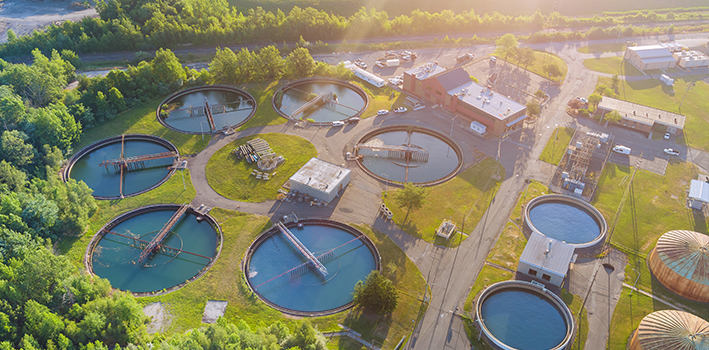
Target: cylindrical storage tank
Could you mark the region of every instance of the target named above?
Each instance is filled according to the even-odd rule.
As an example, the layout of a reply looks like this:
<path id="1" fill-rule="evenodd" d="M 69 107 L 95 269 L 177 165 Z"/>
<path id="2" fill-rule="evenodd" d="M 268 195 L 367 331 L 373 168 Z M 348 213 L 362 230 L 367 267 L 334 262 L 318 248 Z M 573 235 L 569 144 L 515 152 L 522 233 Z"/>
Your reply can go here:
<path id="1" fill-rule="evenodd" d="M 557 350 L 566 349 L 573 341 L 575 326 L 573 315 L 561 298 L 540 284 L 523 281 L 511 280 L 496 283 L 483 290 L 475 300 L 474 317 L 476 326 L 483 335 L 488 343 L 497 349 L 508 350 L 524 349 L 529 350 Z"/>
<path id="2" fill-rule="evenodd" d="M 682 230 L 673 230 L 664 234 L 659 238 L 656 246 L 652 251 L 649 257 L 648 262 L 651 271 L 660 283 L 673 292 L 685 298 L 701 302 L 709 302 L 709 236 L 698 232 Z"/>
<path id="3" fill-rule="evenodd" d="M 661 310 L 650 314 L 644 317 L 632 337 L 630 343 L 629 349 L 634 350 L 705 350 L 709 349 L 709 322 L 689 313 L 675 310 Z"/>
<path id="4" fill-rule="evenodd" d="M 571 196 L 555 194 L 550 194 L 537 197 L 528 202 L 523 211 L 525 233 L 537 233 L 572 245 L 576 250 L 597 247 L 604 241 L 608 227 L 606 220 L 603 216 L 595 207 L 584 201 Z"/>

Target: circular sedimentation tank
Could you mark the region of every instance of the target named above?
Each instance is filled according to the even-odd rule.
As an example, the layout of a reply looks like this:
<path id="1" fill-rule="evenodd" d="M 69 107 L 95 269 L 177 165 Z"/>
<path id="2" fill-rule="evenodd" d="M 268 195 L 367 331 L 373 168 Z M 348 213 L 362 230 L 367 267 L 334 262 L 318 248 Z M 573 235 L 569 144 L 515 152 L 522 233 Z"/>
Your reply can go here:
<path id="1" fill-rule="evenodd" d="M 446 181 L 454 177 L 462 166 L 462 151 L 457 143 L 445 135 L 427 128 L 404 125 L 400 126 L 390 126 L 379 128 L 366 134 L 357 141 L 356 152 L 357 162 L 364 171 L 382 181 L 401 183 L 410 183 L 422 185 L 435 185 Z"/>
<path id="2" fill-rule="evenodd" d="M 586 202 L 574 197 L 564 195 L 552 194 L 537 197 L 531 200 L 526 206 L 524 212 L 525 229 L 570 244 L 576 248 L 589 248 L 603 242 L 607 232 L 607 222 L 601 213 L 594 207 Z"/>
<path id="3" fill-rule="evenodd" d="M 709 236 L 698 232 L 683 230 L 673 230 L 662 235 L 648 258 L 648 264 L 652 273 L 663 286 L 675 293 L 685 298 L 701 302 L 709 302 Z"/>
<path id="4" fill-rule="evenodd" d="M 138 134 L 125 134 L 111 137 L 95 142 L 76 153 L 68 162 L 62 173 L 63 180 L 70 178 L 84 182 L 92 189 L 94 198 L 107 200 L 138 195 L 157 187 L 169 179 L 174 172 L 173 164 L 179 157 L 179 151 L 172 143 L 157 136 Z M 114 162 L 120 159 L 122 154 L 125 161 L 133 157 L 149 157 L 147 158 L 133 158 L 133 160 L 145 159 L 138 161 L 125 163 L 123 170 Z"/>
<path id="5" fill-rule="evenodd" d="M 296 81 L 285 85 L 274 94 L 272 101 L 274 109 L 283 117 L 296 120 L 310 120 L 316 123 L 329 123 L 359 116 L 365 111 L 368 105 L 368 97 L 362 88 L 346 81 L 322 78 L 309 78 Z"/>
<path id="6" fill-rule="evenodd" d="M 558 296 L 541 286 L 522 281 L 505 281 L 493 284 L 484 290 L 477 299 L 475 307 L 475 319 L 479 328 L 490 344 L 499 349 L 511 350 L 515 349 L 534 350 L 564 349 L 572 342 L 575 329 L 573 317 L 569 309 Z"/>
<path id="7" fill-rule="evenodd" d="M 158 107 L 156 112 L 158 121 L 166 127 L 177 132 L 192 134 L 210 134 L 228 128 L 235 128 L 244 124 L 254 115 L 257 105 L 255 99 L 247 92 L 237 88 L 226 86 L 212 85 L 192 88 L 177 92 L 164 100 Z M 209 121 L 208 114 L 212 116 L 213 123 Z"/>
<path id="8" fill-rule="evenodd" d="M 321 262 L 327 272 L 322 274 L 297 246 L 292 239 L 286 236 L 277 225 L 261 234 L 252 244 L 247 251 L 244 263 L 244 272 L 251 290 L 270 306 L 282 312 L 299 316 L 320 316 L 335 313 L 351 307 L 353 298 L 352 293 L 357 282 L 365 279 L 371 271 L 380 269 L 380 257 L 377 249 L 368 237 L 358 230 L 348 225 L 334 221 L 322 219 L 302 219 L 297 222 L 291 222 L 284 225 L 300 243 Z"/>
<path id="9" fill-rule="evenodd" d="M 215 262 L 221 249 L 221 231 L 215 220 L 209 215 L 198 213 L 189 207 L 169 231 L 162 243 L 163 249 L 158 250 L 142 263 L 140 259 L 146 244 L 152 240 L 180 209 L 181 205 L 169 204 L 161 204 L 138 208 L 117 217 L 107 224 L 94 236 L 87 249 L 85 257 L 86 268 L 93 274 L 109 280 L 114 288 L 132 292 L 137 295 L 152 294 L 176 289 L 204 274 Z"/>
<path id="10" fill-rule="evenodd" d="M 694 315 L 683 311 L 673 310 L 660 310 L 652 313 L 644 317 L 632 337 L 630 341 L 629 349 L 634 350 L 709 350 L 709 322 Z"/>

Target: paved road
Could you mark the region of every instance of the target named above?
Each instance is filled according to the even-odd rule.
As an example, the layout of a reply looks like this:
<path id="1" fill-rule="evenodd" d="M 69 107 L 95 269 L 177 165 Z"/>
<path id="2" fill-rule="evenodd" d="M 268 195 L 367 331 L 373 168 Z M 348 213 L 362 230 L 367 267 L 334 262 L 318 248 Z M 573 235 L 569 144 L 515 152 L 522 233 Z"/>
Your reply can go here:
<path id="1" fill-rule="evenodd" d="M 366 175 L 353 163 L 344 161 L 347 144 L 371 129 L 385 125 L 406 124 L 426 126 L 452 136 L 463 148 L 466 155 L 463 166 L 469 166 L 474 161 L 468 157 L 477 149 L 492 157 L 497 155 L 498 139 L 485 139 L 472 133 L 458 121 L 453 123 L 453 116 L 440 109 L 433 110 L 429 108 L 399 116 L 391 115 L 364 119 L 360 123 L 339 128 L 314 127 L 296 128 L 291 124 L 253 128 L 228 136 L 215 137 L 203 151 L 188 160 L 197 194 L 193 205 L 203 204 L 275 217 L 294 212 L 300 216 L 325 217 L 347 222 L 368 224 L 385 233 L 397 243 L 420 269 L 432 290 L 429 308 L 414 330 L 407 349 L 463 349 L 470 348 L 459 314 L 463 308 L 463 303 L 489 252 L 506 222 L 526 179 L 548 182 L 554 167 L 538 160 L 541 151 L 557 125 L 568 125 L 585 129 L 614 133 L 617 142 L 627 143 L 645 156 L 658 156 L 658 151 L 669 145 L 679 149 L 672 141 L 654 141 L 624 129 L 600 126 L 589 120 L 576 120 L 565 113 L 566 101 L 576 96 L 587 96 L 593 91 L 599 74 L 585 70 L 582 63 L 583 56 L 575 48 L 587 43 L 555 43 L 551 49 L 567 62 L 569 69 L 563 85 L 557 88 L 538 121 L 501 143 L 501 161 L 506 170 L 505 178 L 494 198 L 480 198 L 490 205 L 476 228 L 463 228 L 470 236 L 456 249 L 437 246 L 408 235 L 389 222 L 377 218 L 377 207 L 384 184 Z M 217 194 L 206 182 L 205 166 L 212 154 L 237 138 L 264 132 L 274 132 L 301 136 L 311 141 L 317 149 L 319 158 L 352 169 L 352 182 L 342 197 L 326 208 L 316 208 L 301 204 L 271 201 L 260 203 L 248 203 L 229 200 Z M 582 294 L 585 289 L 590 297 L 589 311 L 595 316 L 589 318 L 589 327 L 593 330 L 586 349 L 598 349 L 605 342 L 610 321 L 619 290 L 613 278 L 609 277 L 602 283 L 577 283 L 603 272 L 601 264 L 587 261 L 574 281 L 576 293 Z M 705 169 L 709 168 L 709 154 L 692 149 L 689 157 Z M 617 281 L 621 281 L 624 262 L 620 259 L 614 263 Z M 653 38 L 634 41 L 651 42 Z"/>

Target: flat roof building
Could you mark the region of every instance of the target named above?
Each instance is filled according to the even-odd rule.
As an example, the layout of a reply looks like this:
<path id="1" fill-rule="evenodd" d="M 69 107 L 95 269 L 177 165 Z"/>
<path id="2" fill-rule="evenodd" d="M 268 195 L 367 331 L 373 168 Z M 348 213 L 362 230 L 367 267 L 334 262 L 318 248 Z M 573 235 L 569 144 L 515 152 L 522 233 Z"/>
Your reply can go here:
<path id="1" fill-rule="evenodd" d="M 667 127 L 667 132 L 674 134 L 679 130 L 683 130 L 686 119 L 684 115 L 679 114 L 658 109 L 630 102 L 603 96 L 601 101 L 598 106 L 604 117 L 607 112 L 615 110 L 621 115 L 621 120 L 620 125 L 625 127 L 643 132 L 649 135 L 655 125 L 663 125 Z"/>
<path id="2" fill-rule="evenodd" d="M 645 46 L 641 46 L 627 47 L 623 57 L 640 70 L 663 69 L 674 68 L 678 60 L 673 57 L 671 49 L 673 48 L 666 45 L 649 45 Z"/>
<path id="3" fill-rule="evenodd" d="M 433 63 L 429 63 L 405 71 L 403 87 L 406 92 L 441 106 L 450 112 L 467 118 L 475 131 L 482 134 L 488 133 L 499 135 L 509 130 L 519 129 L 527 116 L 525 106 L 472 81 L 468 73 L 462 67 L 450 70 Z"/>
<path id="4" fill-rule="evenodd" d="M 681 51 L 673 54 L 673 55 L 677 61 L 678 66 L 685 69 L 690 68 L 705 67 L 709 66 L 709 57 L 703 53 L 699 51 Z"/>
<path id="5" fill-rule="evenodd" d="M 291 189 L 329 203 L 349 184 L 351 175 L 351 170 L 316 158 L 312 158 L 289 179 L 289 184 Z"/>
<path id="6" fill-rule="evenodd" d="M 570 244 L 541 235 L 537 233 L 532 233 L 519 260 L 517 271 L 521 273 L 557 286 L 561 286 L 568 272 L 570 263 L 575 260 L 574 247 Z"/>

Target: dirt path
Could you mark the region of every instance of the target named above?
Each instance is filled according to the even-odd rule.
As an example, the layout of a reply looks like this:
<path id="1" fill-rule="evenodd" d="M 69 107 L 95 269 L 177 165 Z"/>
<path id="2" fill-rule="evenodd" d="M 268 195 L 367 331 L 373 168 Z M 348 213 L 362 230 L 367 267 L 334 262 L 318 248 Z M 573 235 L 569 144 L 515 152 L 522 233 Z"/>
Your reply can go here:
<path id="1" fill-rule="evenodd" d="M 95 9 L 74 10 L 70 8 L 71 1 L 39 1 L 17 0 L 5 0 L 0 3 L 0 42 L 7 42 L 7 29 L 12 29 L 17 36 L 29 34 L 36 30 L 42 29 L 53 23 L 61 23 L 68 20 L 78 21 L 85 17 L 97 17 L 98 15 Z"/>

